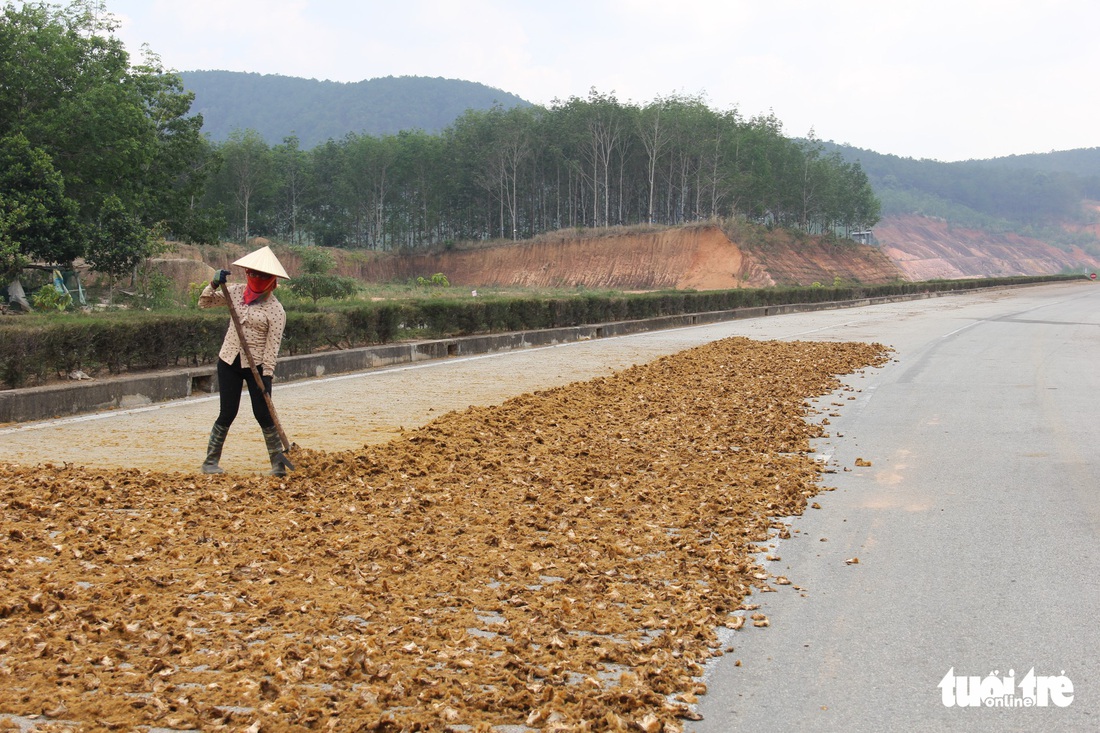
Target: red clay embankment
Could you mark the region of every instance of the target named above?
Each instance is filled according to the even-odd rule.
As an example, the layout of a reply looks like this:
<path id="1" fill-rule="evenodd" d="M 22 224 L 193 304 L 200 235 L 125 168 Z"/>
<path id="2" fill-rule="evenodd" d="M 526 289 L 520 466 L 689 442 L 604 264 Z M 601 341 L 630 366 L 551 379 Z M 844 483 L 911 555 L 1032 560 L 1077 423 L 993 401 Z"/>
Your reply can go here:
<path id="1" fill-rule="evenodd" d="M 874 227 L 874 234 L 883 253 L 896 263 L 910 281 L 1004 276 L 1057 274 L 1079 268 L 1100 268 L 1100 260 L 1079 249 L 1067 250 L 1059 249 L 1039 240 L 1012 233 L 997 233 L 955 226 L 938 219 L 911 215 L 886 218 Z"/>
<path id="2" fill-rule="evenodd" d="M 887 282 L 903 278 L 899 269 L 876 248 L 848 243 L 837 244 L 813 237 L 796 238 L 782 231 L 769 233 L 765 244 L 743 245 L 731 240 L 720 227 L 710 225 L 638 232 L 614 230 L 580 234 L 565 232 L 527 242 L 425 255 L 384 255 L 362 261 L 344 263 L 345 273 L 372 282 L 402 281 L 439 272 L 444 273 L 453 285 L 467 287 L 515 287 L 638 290 L 682 289 L 709 290 L 791 284 L 833 283 L 834 278 L 867 283 Z"/>
<path id="3" fill-rule="evenodd" d="M 726 289 L 765 283 L 766 275 L 753 269 L 741 251 L 716 227 L 693 227 L 638 233 L 620 233 L 615 230 L 580 235 L 570 232 L 544 236 L 534 241 L 424 255 L 382 256 L 359 264 L 357 276 L 375 282 L 398 281 L 443 272 L 453 285 L 471 287 L 575 288 L 633 290 L 686 289 Z"/>

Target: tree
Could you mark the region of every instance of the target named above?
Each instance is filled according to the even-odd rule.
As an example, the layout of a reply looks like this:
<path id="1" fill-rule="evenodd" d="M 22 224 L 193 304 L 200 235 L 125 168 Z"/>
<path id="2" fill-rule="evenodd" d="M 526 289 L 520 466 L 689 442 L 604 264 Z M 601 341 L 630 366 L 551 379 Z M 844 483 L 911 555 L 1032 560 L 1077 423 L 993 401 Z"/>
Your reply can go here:
<path id="1" fill-rule="evenodd" d="M 348 205 L 354 225 L 355 239 L 358 245 L 381 249 L 386 247 L 387 237 L 387 217 L 390 192 L 390 172 L 398 156 L 399 146 L 396 136 L 385 136 L 378 138 L 367 135 L 357 135 L 351 134 L 345 140 L 346 165 L 343 178 Z"/>
<path id="2" fill-rule="evenodd" d="M 336 268 L 336 261 L 331 252 L 317 247 L 298 247 L 293 250 L 301 261 L 302 274 L 329 274 Z"/>
<path id="3" fill-rule="evenodd" d="M 518 225 L 521 170 L 531 155 L 531 148 L 528 127 L 530 117 L 526 110 L 515 108 L 505 114 L 505 125 L 499 144 L 502 197 L 509 215 L 512 241 L 518 239 Z"/>
<path id="4" fill-rule="evenodd" d="M 103 200 L 96 222 L 89 233 L 86 259 L 95 271 L 109 275 L 109 301 L 113 298 L 114 282 L 132 271 L 138 263 L 153 253 L 154 239 L 151 232 L 143 226 L 138 218 L 128 210 L 117 196 L 112 195 Z"/>
<path id="5" fill-rule="evenodd" d="M 273 163 L 268 146 L 257 131 L 249 129 L 244 131 L 233 131 L 229 140 L 222 148 L 225 164 L 225 173 L 241 217 L 240 241 L 247 242 L 251 232 L 250 219 L 254 198 L 266 196 L 273 188 Z"/>
<path id="6" fill-rule="evenodd" d="M 143 63 L 131 69 L 129 80 L 143 101 L 146 118 L 145 122 L 147 158 L 145 164 L 133 172 L 135 200 L 130 203 L 145 225 L 153 227 L 162 222 L 181 238 L 190 241 L 215 242 L 218 217 L 197 207 L 196 203 L 201 200 L 210 174 L 217 170 L 220 161 L 202 134 L 202 115 L 187 116 L 194 97 L 192 93 L 185 91 L 179 76 L 165 72 L 158 57 L 146 48 Z"/>
<path id="7" fill-rule="evenodd" d="M 191 204 L 203 185 L 203 169 L 196 165 L 206 147 L 200 133 L 201 117 L 187 117 L 193 96 L 184 92 L 178 76 L 165 73 L 154 54 L 148 53 L 144 64 L 133 67 L 121 41 L 113 35 L 115 23 L 98 0 L 83 0 L 63 8 L 42 3 L 4 6 L 0 21 L 0 140 L 23 139 L 7 152 L 29 162 L 27 149 L 34 158 L 31 168 L 40 173 L 51 169 L 50 183 L 39 189 L 2 187 L 0 195 L 7 201 L 4 226 L 10 251 L 13 232 L 35 217 L 34 207 L 29 208 L 28 191 L 37 190 L 44 196 L 37 211 L 54 211 L 50 232 L 33 241 L 54 240 L 49 249 L 24 238 L 18 248 L 22 258 L 44 258 L 58 264 L 80 255 L 89 238 L 73 232 L 68 215 L 61 216 L 59 192 L 75 206 L 75 221 L 87 231 L 101 227 L 106 205 L 112 216 L 119 208 L 146 228 L 165 222 L 177 233 L 187 235 L 198 220 Z M 25 214 L 12 213 L 21 206 Z"/>
<path id="8" fill-rule="evenodd" d="M 286 234 L 291 243 L 300 244 L 302 234 L 299 221 L 306 180 L 305 170 L 307 163 L 307 156 L 299 147 L 299 140 L 295 135 L 284 138 L 283 144 L 273 149 L 275 170 L 277 175 L 279 191 L 280 223 L 280 230 Z"/>
<path id="9" fill-rule="evenodd" d="M 62 177 L 54 168 L 48 153 L 32 146 L 22 134 L 17 133 L 0 139 L 0 274 L 12 274 L 31 262 L 38 261 L 51 265 L 69 262 L 84 251 L 84 233 L 77 222 L 78 205 L 66 196 Z"/>
<path id="10" fill-rule="evenodd" d="M 307 218 L 307 226 L 313 243 L 320 246 L 346 246 L 351 242 L 349 207 L 345 204 L 346 198 L 344 191 L 345 170 L 348 164 L 344 149 L 336 142 L 331 140 L 311 152 L 306 172 L 306 187 L 304 207 Z"/>
<path id="11" fill-rule="evenodd" d="M 408 131 L 397 134 L 398 149 L 393 175 L 394 184 L 404 193 L 398 200 L 401 209 L 398 214 L 400 229 L 393 234 L 398 246 L 408 249 L 427 246 L 437 243 L 444 238 L 443 224 L 449 218 L 445 193 L 450 182 L 450 176 L 439 174 L 446 170 L 447 152 L 439 135 L 434 136 L 420 131 Z"/>
<path id="12" fill-rule="evenodd" d="M 292 292 L 301 297 L 308 297 L 315 303 L 322 298 L 344 299 L 353 296 L 359 289 L 359 283 L 351 278 L 341 277 L 330 274 L 337 264 L 333 255 L 325 250 L 313 247 L 298 247 L 293 250 L 301 258 L 303 272 L 290 280 L 289 286 Z"/>
<path id="13" fill-rule="evenodd" d="M 520 212 L 521 183 L 525 165 L 531 156 L 530 129 L 533 121 L 528 110 L 516 108 L 506 111 L 499 106 L 485 112 L 469 111 L 466 116 L 466 124 L 472 123 L 479 127 L 489 143 L 479 153 L 480 165 L 473 178 L 495 204 L 498 230 L 501 238 L 518 239 Z"/>
<path id="14" fill-rule="evenodd" d="M 591 199 L 591 222 L 593 226 L 608 226 L 611 222 L 610 206 L 613 197 L 611 172 L 613 156 L 621 153 L 625 125 L 623 111 L 614 94 L 605 95 L 592 88 L 587 99 L 572 98 L 562 109 L 564 113 L 583 125 L 583 131 L 577 126 L 573 127 L 575 151 L 580 154 L 574 161 L 577 170 L 585 179 Z"/>
<path id="15" fill-rule="evenodd" d="M 667 123 L 662 124 L 662 113 L 667 103 L 663 99 L 659 98 L 643 109 L 637 119 L 638 135 L 642 142 L 646 152 L 647 209 L 646 218 L 647 222 L 651 224 L 655 223 L 654 212 L 657 166 L 671 138 Z"/>

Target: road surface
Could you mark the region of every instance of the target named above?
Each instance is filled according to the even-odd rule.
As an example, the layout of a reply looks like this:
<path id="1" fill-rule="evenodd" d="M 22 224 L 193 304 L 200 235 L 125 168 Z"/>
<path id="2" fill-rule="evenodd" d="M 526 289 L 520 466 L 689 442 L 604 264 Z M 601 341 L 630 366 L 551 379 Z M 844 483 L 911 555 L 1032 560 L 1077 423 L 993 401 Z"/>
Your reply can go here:
<path id="1" fill-rule="evenodd" d="M 734 648 L 708 670 L 709 692 L 698 709 L 706 718 L 691 728 L 699 733 L 776 730 L 869 731 L 1059 731 L 1100 729 L 1100 361 L 1100 288 L 1085 286 L 1038 288 L 878 309 L 897 318 L 889 323 L 846 313 L 855 322 L 820 333 L 886 341 L 898 349 L 895 363 L 848 382 L 862 389 L 858 399 L 830 422 L 834 437 L 816 446 L 839 470 L 826 478 L 836 491 L 815 498 L 822 508 L 794 520 L 791 540 L 777 542 L 771 567 L 805 591 L 784 588 L 757 597 L 772 626 L 729 633 L 725 641 Z M 1023 686 L 1031 669 L 1067 703 L 1067 682 L 1072 685 L 1072 703 L 1025 706 Z M 988 687 L 979 707 L 959 707 L 970 695 L 960 696 L 954 677 L 979 677 Z M 1004 706 L 986 707 L 984 697 L 1004 697 L 989 677 L 1013 680 Z M 859 457 L 872 466 L 855 467 Z"/>

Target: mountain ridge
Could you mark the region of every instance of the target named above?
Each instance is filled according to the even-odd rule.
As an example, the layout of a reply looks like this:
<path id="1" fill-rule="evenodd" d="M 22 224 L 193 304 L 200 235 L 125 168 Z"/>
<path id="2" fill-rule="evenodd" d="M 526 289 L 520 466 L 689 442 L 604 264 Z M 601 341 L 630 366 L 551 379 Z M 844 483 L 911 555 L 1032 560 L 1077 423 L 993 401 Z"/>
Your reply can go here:
<path id="1" fill-rule="evenodd" d="M 286 137 L 297 136 L 301 148 L 308 149 L 351 134 L 388 135 L 415 129 L 437 134 L 469 109 L 484 110 L 498 105 L 504 108 L 533 105 L 516 95 L 480 83 L 440 77 L 388 76 L 354 82 L 339 82 L 269 74 L 215 70 L 179 72 L 185 89 L 196 96 L 190 111 L 203 116 L 203 131 L 213 142 L 223 142 L 236 130 L 254 129 L 270 145 L 281 144 Z"/>

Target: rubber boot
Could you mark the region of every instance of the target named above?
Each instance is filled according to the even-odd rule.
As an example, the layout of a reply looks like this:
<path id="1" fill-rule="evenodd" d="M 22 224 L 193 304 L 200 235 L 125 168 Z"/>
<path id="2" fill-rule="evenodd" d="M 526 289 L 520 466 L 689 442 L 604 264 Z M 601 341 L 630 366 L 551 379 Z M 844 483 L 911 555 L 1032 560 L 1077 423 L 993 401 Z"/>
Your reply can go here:
<path id="1" fill-rule="evenodd" d="M 271 468 L 270 475 L 277 476 L 285 476 L 288 468 L 293 470 L 294 466 L 284 454 L 282 442 L 276 428 L 272 427 L 262 428 L 262 430 L 271 463 Z"/>
<path id="2" fill-rule="evenodd" d="M 223 447 L 229 428 L 222 426 L 218 423 L 214 423 L 209 439 L 208 450 L 206 458 L 201 467 L 203 474 L 221 474 L 225 472 L 219 465 Z"/>

